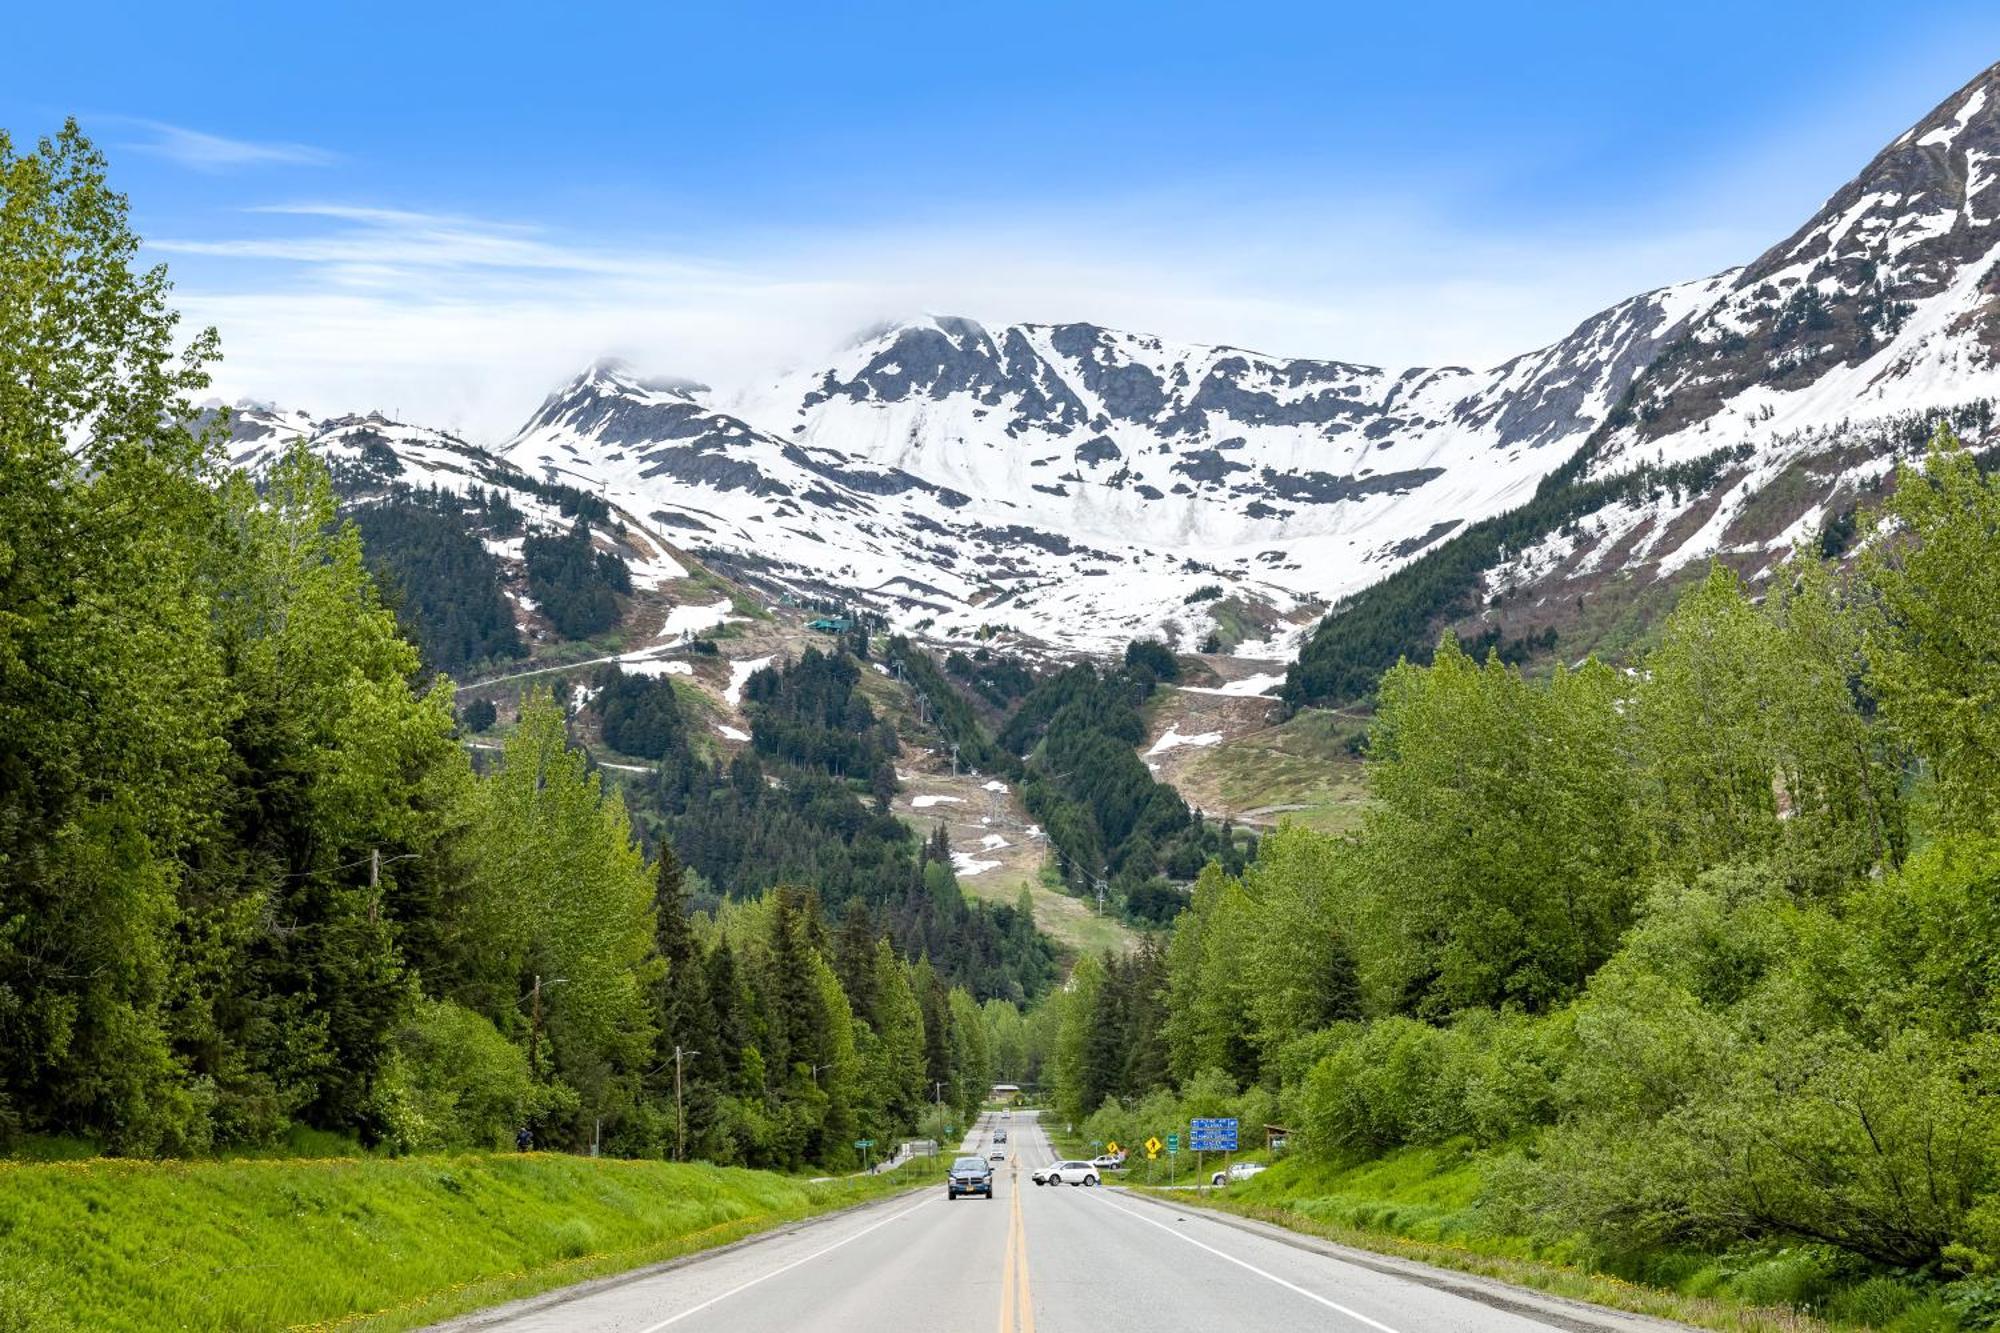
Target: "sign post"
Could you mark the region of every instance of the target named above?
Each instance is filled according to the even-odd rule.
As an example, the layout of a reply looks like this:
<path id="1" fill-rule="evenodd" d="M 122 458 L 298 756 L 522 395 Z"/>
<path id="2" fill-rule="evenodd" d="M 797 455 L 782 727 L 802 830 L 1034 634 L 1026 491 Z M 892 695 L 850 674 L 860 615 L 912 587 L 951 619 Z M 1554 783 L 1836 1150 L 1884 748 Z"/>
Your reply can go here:
<path id="1" fill-rule="evenodd" d="M 1198 1188 L 1206 1189 L 1205 1154 L 1210 1151 L 1222 1152 L 1226 1156 L 1238 1148 L 1238 1120 L 1233 1117 L 1195 1118 L 1190 1124 L 1190 1144 L 1198 1153 Z"/>
<path id="2" fill-rule="evenodd" d="M 869 1171 L 869 1151 L 874 1145 L 875 1141 L 867 1138 L 855 1140 L 854 1147 L 862 1153 L 864 1161 L 864 1175 Z"/>

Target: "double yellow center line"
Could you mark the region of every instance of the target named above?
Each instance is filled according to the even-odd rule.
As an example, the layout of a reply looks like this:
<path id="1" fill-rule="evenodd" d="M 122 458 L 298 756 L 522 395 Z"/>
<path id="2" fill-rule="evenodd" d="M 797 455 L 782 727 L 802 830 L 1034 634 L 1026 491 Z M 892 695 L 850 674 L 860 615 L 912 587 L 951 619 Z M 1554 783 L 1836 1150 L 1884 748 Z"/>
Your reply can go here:
<path id="1" fill-rule="evenodd" d="M 1019 1159 L 1014 1157 L 1010 1177 L 1010 1196 L 1011 1202 L 1007 1249 L 1004 1264 L 998 1328 L 1000 1333 L 1033 1333 L 1035 1325 L 1029 1278 L 1029 1263 L 1022 1216 Z"/>

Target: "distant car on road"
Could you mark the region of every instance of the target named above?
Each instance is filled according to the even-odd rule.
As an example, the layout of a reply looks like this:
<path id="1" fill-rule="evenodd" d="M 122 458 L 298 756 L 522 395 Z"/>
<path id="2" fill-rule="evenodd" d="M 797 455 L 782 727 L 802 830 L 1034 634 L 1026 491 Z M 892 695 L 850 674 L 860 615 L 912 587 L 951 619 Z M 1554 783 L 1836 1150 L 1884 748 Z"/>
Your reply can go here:
<path id="1" fill-rule="evenodd" d="M 1216 1171 L 1211 1178 L 1211 1184 L 1220 1187 L 1234 1181 L 1246 1180 L 1266 1170 L 1266 1164 L 1255 1162 L 1240 1162 L 1231 1165 L 1226 1171 Z"/>
<path id="2" fill-rule="evenodd" d="M 981 1194 L 990 1200 L 993 1196 L 993 1178 L 991 1169 L 985 1160 L 976 1156 L 962 1156 L 954 1161 L 948 1172 L 948 1200 L 954 1200 L 962 1194 Z"/>
<path id="3" fill-rule="evenodd" d="M 1007 1142 L 1007 1131 L 1003 1129 L 997 1129 L 992 1136 L 995 1143 L 1003 1143 Z"/>
<path id="4" fill-rule="evenodd" d="M 1037 1185 L 1066 1185 L 1093 1187 L 1101 1183 L 1101 1170 L 1094 1162 L 1069 1160 L 1054 1163 L 1034 1171 L 1033 1178 Z"/>
<path id="5" fill-rule="evenodd" d="M 1092 1159 L 1091 1165 L 1095 1166 L 1102 1170 L 1120 1170 L 1124 1169 L 1126 1159 L 1124 1153 L 1102 1155 Z"/>

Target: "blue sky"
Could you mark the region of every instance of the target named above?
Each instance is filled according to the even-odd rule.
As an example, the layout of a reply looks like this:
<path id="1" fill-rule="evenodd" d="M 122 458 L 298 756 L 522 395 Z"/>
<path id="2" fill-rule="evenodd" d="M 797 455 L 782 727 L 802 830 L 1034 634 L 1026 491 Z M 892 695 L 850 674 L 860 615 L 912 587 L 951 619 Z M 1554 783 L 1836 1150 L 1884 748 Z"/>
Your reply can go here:
<path id="1" fill-rule="evenodd" d="M 1490 362 L 1549 340 L 1623 295 L 1745 261 L 1791 230 L 1880 147 L 2000 54 L 2000 5 L 1963 3 L 1042 5 L 428 6 L 37 7 L 12 17 L 0 125 L 29 138 L 74 113 L 107 151 L 142 232 L 172 268 L 189 315 L 221 327 L 227 358 L 217 388 L 331 411 L 378 406 L 492 438 L 520 419 L 557 377 L 598 351 L 730 384 L 825 351 L 864 323 L 934 310 L 998 321 L 1091 319 L 1181 338 L 1385 363 Z"/>

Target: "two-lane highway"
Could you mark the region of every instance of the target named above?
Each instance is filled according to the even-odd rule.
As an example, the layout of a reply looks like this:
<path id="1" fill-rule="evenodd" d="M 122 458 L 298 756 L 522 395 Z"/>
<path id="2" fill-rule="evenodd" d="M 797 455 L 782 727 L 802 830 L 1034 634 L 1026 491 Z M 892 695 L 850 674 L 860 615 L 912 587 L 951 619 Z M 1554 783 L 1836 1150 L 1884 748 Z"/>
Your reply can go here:
<path id="1" fill-rule="evenodd" d="M 941 1158 L 936 1186 L 639 1275 L 498 1309 L 447 1325 L 453 1329 L 503 1329 L 511 1333 L 756 1333 L 798 1330 L 856 1333 L 902 1330 L 1020 1333 L 1154 1333 L 1180 1329 L 1286 1333 L 1303 1327 L 1373 1333 L 1635 1333 L 1679 1326 L 1533 1294 L 1465 1276 L 1342 1251 L 1284 1233 L 1244 1227 L 1196 1208 L 1164 1204 L 1113 1188 L 1036 1187 L 1029 1172 L 1056 1157 L 1034 1116 L 1023 1112 L 1004 1122 L 985 1116 L 967 1139 L 967 1151 L 989 1151 L 994 1128 L 1010 1130 L 1009 1157 L 996 1165 L 996 1197 L 946 1200 Z"/>

